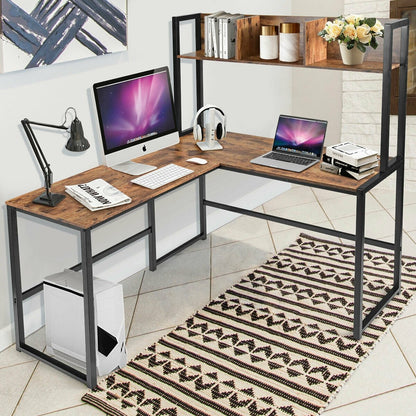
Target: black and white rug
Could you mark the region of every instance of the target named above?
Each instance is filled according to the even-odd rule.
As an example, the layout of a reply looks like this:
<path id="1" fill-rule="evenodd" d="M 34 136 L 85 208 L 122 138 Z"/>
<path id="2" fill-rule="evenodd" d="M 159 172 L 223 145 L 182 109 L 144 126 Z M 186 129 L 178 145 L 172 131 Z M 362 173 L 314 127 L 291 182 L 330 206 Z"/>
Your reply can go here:
<path id="1" fill-rule="evenodd" d="M 402 257 L 402 292 L 392 300 L 366 330 L 361 341 L 352 338 L 353 313 L 354 248 L 301 234 L 295 243 L 255 270 L 157 342 L 138 354 L 126 367 L 106 377 L 95 390 L 84 395 L 83 400 L 111 415 L 128 415 L 269 416 L 311 416 L 321 413 L 353 371 L 366 356 L 398 316 L 416 290 L 416 258 Z M 368 313 L 373 307 L 391 288 L 393 271 L 393 255 L 379 251 L 365 250 L 364 314 Z"/>

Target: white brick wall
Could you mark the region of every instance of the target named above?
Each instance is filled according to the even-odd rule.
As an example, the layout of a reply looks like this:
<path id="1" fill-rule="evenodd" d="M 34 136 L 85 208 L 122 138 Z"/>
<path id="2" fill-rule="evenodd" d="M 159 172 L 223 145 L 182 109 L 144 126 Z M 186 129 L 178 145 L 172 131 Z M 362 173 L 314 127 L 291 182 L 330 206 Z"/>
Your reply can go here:
<path id="1" fill-rule="evenodd" d="M 381 99 L 382 76 L 378 74 L 343 72 L 343 98 L 342 103 L 343 107 L 342 118 L 341 141 L 350 140 L 378 151 L 380 147 Z M 409 145 L 416 140 L 416 116 L 407 116 L 406 143 L 405 184 L 405 189 L 409 191 L 416 191 L 416 147 Z M 389 17 L 390 9 L 390 0 L 344 0 L 344 14 L 359 14 L 367 16 L 380 18 Z M 393 156 L 396 150 L 395 146 L 397 134 L 397 116 L 391 116 L 390 129 L 390 142 L 394 145 L 390 146 L 390 152 Z M 380 184 L 383 188 L 394 189 L 394 176 Z"/>

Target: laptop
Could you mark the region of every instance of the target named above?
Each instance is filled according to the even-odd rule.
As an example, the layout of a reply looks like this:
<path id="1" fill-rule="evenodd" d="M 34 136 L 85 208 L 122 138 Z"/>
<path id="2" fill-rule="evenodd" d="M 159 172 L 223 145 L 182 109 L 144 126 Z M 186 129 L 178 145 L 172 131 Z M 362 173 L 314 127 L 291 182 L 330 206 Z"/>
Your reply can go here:
<path id="1" fill-rule="evenodd" d="M 272 151 L 251 160 L 251 163 L 287 170 L 295 172 L 300 172 L 319 162 L 321 155 L 327 127 L 327 121 L 284 115 L 280 115 L 277 126 Z"/>

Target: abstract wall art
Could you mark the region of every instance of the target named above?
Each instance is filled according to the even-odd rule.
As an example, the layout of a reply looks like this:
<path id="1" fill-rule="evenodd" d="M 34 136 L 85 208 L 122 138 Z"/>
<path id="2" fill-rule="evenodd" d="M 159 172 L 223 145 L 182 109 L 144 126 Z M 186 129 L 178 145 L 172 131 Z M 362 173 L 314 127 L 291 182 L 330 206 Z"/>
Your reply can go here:
<path id="1" fill-rule="evenodd" d="M 0 12 L 1 16 L 0 27 L 0 72 L 6 72 L 35 67 L 122 51 L 127 49 L 127 0 L 0 0 Z"/>

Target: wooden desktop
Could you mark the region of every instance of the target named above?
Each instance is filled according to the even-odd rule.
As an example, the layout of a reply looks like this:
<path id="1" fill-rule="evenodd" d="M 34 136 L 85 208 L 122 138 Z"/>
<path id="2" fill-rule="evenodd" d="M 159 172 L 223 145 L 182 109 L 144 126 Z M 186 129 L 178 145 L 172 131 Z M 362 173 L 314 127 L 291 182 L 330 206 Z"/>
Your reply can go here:
<path id="1" fill-rule="evenodd" d="M 131 176 L 104 166 L 99 166 L 52 184 L 51 192 L 65 194 L 65 186 L 88 182 L 97 178 L 102 178 L 133 199 L 131 203 L 108 209 L 92 212 L 68 195 L 56 208 L 33 204 L 33 199 L 41 193 L 42 188 L 7 201 L 11 269 L 15 319 L 16 348 L 26 352 L 85 382 L 90 388 L 97 384 L 93 286 L 93 263 L 141 238 L 149 238 L 149 269 L 154 270 L 158 264 L 198 240 L 206 238 L 206 206 L 222 209 L 344 238 L 355 241 L 356 253 L 354 323 L 354 338 L 361 339 L 362 332 L 378 312 L 399 289 L 395 286 L 363 321 L 362 316 L 362 283 L 364 242 L 396 252 L 395 264 L 400 264 L 401 227 L 396 226 L 396 239 L 393 244 L 367 238 L 364 234 L 365 214 L 365 194 L 395 170 L 402 161 L 393 157 L 384 173 L 378 171 L 361 181 L 320 171 L 319 163 L 300 173 L 296 173 L 252 164 L 249 160 L 271 150 L 273 139 L 228 132 L 226 139 L 222 140 L 223 150 L 203 152 L 197 147 L 191 133 L 182 137 L 179 144 L 142 157 L 136 161 L 161 167 L 173 163 L 192 169 L 193 173 L 155 190 L 146 189 L 131 183 Z M 24 329 L 23 301 L 44 289 L 42 283 L 22 293 L 17 220 L 18 212 L 77 230 L 80 234 L 81 250 L 81 262 L 70 269 L 82 271 L 84 286 L 84 306 L 86 345 L 86 375 L 26 344 Z M 356 233 L 351 234 L 285 218 L 276 217 L 262 213 L 207 200 L 205 194 L 205 175 L 218 168 L 339 192 L 357 196 L 356 219 Z M 200 232 L 186 243 L 160 258 L 156 258 L 155 217 L 154 202 L 156 198 L 192 180 L 199 180 Z M 110 248 L 93 256 L 92 252 L 91 231 L 95 228 L 143 205 L 147 207 L 148 223 L 145 229 Z M 209 162 L 204 165 L 198 165 L 186 161 L 192 157 L 201 157 Z M 400 273 L 398 265 L 395 273 Z"/>
<path id="2" fill-rule="evenodd" d="M 91 212 L 69 196 L 57 206 L 52 208 L 31 203 L 33 199 L 41 193 L 42 188 L 6 201 L 7 205 L 30 214 L 37 215 L 64 224 L 81 228 L 90 228 L 109 220 L 187 182 L 218 168 L 228 169 L 290 182 L 351 194 L 355 194 L 359 188 L 372 177 L 368 177 L 359 181 L 349 178 L 320 171 L 319 163 L 301 173 L 293 172 L 252 164 L 250 160 L 271 150 L 274 139 L 235 133 L 228 133 L 226 138 L 221 143 L 225 149 L 218 151 L 203 152 L 197 147 L 191 134 L 181 137 L 179 144 L 142 157 L 136 161 L 161 167 L 171 162 L 192 169 L 194 173 L 155 190 L 150 190 L 130 183 L 131 176 L 114 170 L 105 166 L 99 166 L 55 183 L 51 186 L 51 191 L 55 193 L 65 193 L 65 185 L 70 185 L 88 182 L 97 178 L 102 178 L 133 199 L 131 204 L 120 206 L 98 212 Z M 200 157 L 205 159 L 209 162 L 204 165 L 199 165 L 185 161 L 192 157 Z"/>

